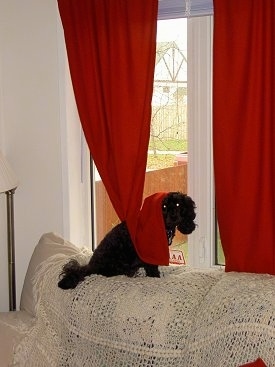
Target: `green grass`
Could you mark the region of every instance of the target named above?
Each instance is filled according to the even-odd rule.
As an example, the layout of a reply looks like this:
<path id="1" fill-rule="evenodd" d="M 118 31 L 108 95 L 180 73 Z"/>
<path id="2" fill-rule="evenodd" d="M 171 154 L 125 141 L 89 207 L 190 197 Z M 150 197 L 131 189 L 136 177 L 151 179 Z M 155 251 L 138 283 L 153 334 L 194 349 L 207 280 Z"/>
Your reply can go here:
<path id="1" fill-rule="evenodd" d="M 162 151 L 170 151 L 168 150 L 182 152 L 187 151 L 187 140 L 171 139 L 162 139 L 156 138 L 152 139 L 151 137 L 149 144 L 149 150 L 154 150 L 154 149 Z"/>
<path id="2" fill-rule="evenodd" d="M 169 167 L 174 166 L 175 160 L 175 154 L 168 153 L 170 151 L 174 151 L 183 152 L 187 151 L 187 141 L 175 139 L 156 139 L 155 137 L 154 144 L 151 138 L 149 145 L 149 150 L 166 151 L 167 150 L 167 154 L 156 154 L 152 153 L 148 154 L 147 163 L 147 169 L 160 169 Z"/>

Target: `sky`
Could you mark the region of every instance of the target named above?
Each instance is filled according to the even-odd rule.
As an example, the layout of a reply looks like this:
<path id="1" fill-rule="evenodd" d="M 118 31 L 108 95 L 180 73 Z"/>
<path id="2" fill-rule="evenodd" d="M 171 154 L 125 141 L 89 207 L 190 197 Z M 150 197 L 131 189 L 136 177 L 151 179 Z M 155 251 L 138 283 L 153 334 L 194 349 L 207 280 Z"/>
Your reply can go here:
<path id="1" fill-rule="evenodd" d="M 173 41 L 171 40 L 177 41 L 177 44 L 181 47 L 183 51 L 188 51 L 186 50 L 187 46 L 187 19 L 185 18 L 181 18 L 179 19 L 174 19 L 164 20 L 158 21 L 157 40 L 157 41 L 161 42 L 166 41 Z"/>
<path id="2" fill-rule="evenodd" d="M 157 42 L 163 42 L 176 41 L 177 44 L 183 52 L 187 58 L 187 18 L 181 18 L 177 19 L 162 20 L 158 21 L 157 36 Z M 160 106 L 169 104 L 169 101 L 172 102 L 170 94 L 173 94 L 175 90 L 170 86 L 169 91 L 170 93 L 164 93 L 162 87 L 159 88 L 155 85 L 153 94 L 152 103 L 153 106 Z M 163 80 L 170 79 L 169 74 L 165 65 L 163 62 L 159 62 L 155 69 L 155 79 L 159 79 Z M 187 71 L 186 67 L 181 69 L 181 71 L 179 75 L 179 79 L 187 80 Z M 171 68 L 173 68 L 170 63 L 169 60 L 173 63 L 172 58 L 166 57 L 165 60 L 168 66 L 169 64 Z M 181 57 L 180 59 L 175 58 L 174 61 L 176 66 L 181 61 Z M 162 84 L 158 84 L 159 86 Z"/>

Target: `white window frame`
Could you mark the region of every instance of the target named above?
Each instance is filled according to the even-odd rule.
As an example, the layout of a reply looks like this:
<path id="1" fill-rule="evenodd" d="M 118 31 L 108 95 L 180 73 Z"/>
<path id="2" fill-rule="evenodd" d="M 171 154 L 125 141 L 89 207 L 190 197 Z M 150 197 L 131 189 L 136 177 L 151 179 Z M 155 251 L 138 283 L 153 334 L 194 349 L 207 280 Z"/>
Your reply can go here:
<path id="1" fill-rule="evenodd" d="M 212 146 L 212 50 L 213 16 L 205 16 L 203 17 L 196 17 L 188 19 L 188 87 L 188 193 L 195 201 L 197 208 L 197 229 L 188 237 L 188 262 L 191 266 L 203 268 L 207 268 L 215 265 L 215 218 Z"/>
<path id="2" fill-rule="evenodd" d="M 212 0 L 159 0 L 160 10 L 166 4 L 166 15 L 162 14 L 159 19 L 177 18 L 186 15 L 192 16 L 188 19 L 188 132 L 189 136 L 188 153 L 188 194 L 194 198 L 197 206 L 197 229 L 188 237 L 188 263 L 192 266 L 209 267 L 215 264 L 215 225 L 214 192 L 212 160 L 212 72 L 212 33 L 213 23 L 212 16 L 198 16 L 214 12 L 211 8 Z M 91 244 L 91 236 L 97 241 L 94 231 L 90 231 L 90 219 L 91 207 L 86 204 L 90 202 L 89 152 L 84 142 L 71 85 L 61 21 L 58 16 L 58 26 L 60 57 L 60 75 L 64 75 L 64 80 L 60 80 L 60 85 L 65 85 L 65 92 L 60 97 L 66 116 L 62 116 L 63 126 L 64 147 L 62 148 L 64 192 L 64 235 L 73 242 Z M 200 13 L 194 13 L 187 14 L 191 4 L 191 9 L 200 9 Z"/>
<path id="3" fill-rule="evenodd" d="M 212 156 L 212 49 L 213 17 L 211 16 L 202 16 L 188 18 L 187 33 L 188 31 L 188 84 L 188 189 L 188 193 L 195 201 L 197 208 L 196 229 L 192 234 L 188 236 L 188 265 L 200 268 L 208 268 L 215 265 L 215 216 L 214 193 L 213 171 Z M 97 243 L 96 233 L 93 231 L 94 242 Z M 96 228 L 96 215 L 93 219 Z M 171 18 L 179 18 L 179 15 L 170 17 Z M 164 18 L 169 20 L 169 15 Z"/>
<path id="4" fill-rule="evenodd" d="M 187 50 L 188 72 L 187 84 L 188 94 L 188 193 L 195 201 L 197 208 L 197 215 L 196 219 L 197 227 L 195 231 L 188 236 L 188 264 L 194 267 L 207 268 L 215 266 L 215 212 L 213 166 L 212 137 L 212 47 L 213 25 L 213 0 L 159 0 L 159 6 L 158 19 L 167 19 L 184 17 L 188 18 L 187 26 L 188 40 Z"/>

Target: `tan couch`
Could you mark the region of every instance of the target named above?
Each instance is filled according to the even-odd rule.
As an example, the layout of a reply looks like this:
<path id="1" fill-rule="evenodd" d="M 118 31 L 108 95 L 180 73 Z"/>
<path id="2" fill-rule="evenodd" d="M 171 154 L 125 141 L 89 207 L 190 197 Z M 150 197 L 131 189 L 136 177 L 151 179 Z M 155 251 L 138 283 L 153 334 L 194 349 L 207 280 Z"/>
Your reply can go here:
<path id="1" fill-rule="evenodd" d="M 56 286 L 62 267 L 71 256 L 83 263 L 87 262 L 91 253 L 88 249 L 82 250 L 51 232 L 42 236 L 33 253 L 25 279 L 21 298 L 20 311 L 14 312 L 0 313 L 0 367 L 14 366 L 25 367 L 120 367 L 124 366 L 185 367 L 238 367 L 262 357 L 267 367 L 275 367 L 275 276 L 261 274 L 227 273 L 213 269 L 203 270 L 186 267 L 161 267 L 161 278 L 136 277 L 131 279 L 124 276 L 107 278 L 95 275 L 88 277 L 73 290 L 63 291 Z"/>
<path id="2" fill-rule="evenodd" d="M 56 254 L 63 254 L 69 257 L 74 255 L 79 252 L 79 249 L 75 246 L 54 233 L 46 233 L 41 238 L 36 246 L 30 261 L 24 282 L 21 296 L 20 307 L 20 311 L 12 312 L 0 312 L 0 367 L 6 367 L 10 365 L 12 361 L 14 347 L 24 336 L 28 330 L 32 327 L 35 322 L 35 317 L 36 313 L 35 309 L 36 305 L 33 294 L 32 281 L 35 275 L 35 271 L 43 261 Z"/>

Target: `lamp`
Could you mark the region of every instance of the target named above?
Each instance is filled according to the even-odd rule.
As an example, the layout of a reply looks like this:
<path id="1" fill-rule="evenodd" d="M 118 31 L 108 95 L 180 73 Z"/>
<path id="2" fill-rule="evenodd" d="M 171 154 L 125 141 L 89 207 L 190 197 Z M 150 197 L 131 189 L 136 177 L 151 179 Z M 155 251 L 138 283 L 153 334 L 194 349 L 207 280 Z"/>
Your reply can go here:
<path id="1" fill-rule="evenodd" d="M 18 185 L 18 181 L 12 169 L 7 161 L 3 155 L 0 150 L 0 193 L 6 193 L 7 205 L 7 221 L 8 243 L 8 261 L 9 283 L 9 307 L 10 311 L 16 310 L 16 294 L 15 271 L 15 256 L 14 233 L 14 207 L 13 198 L 15 190 Z"/>

